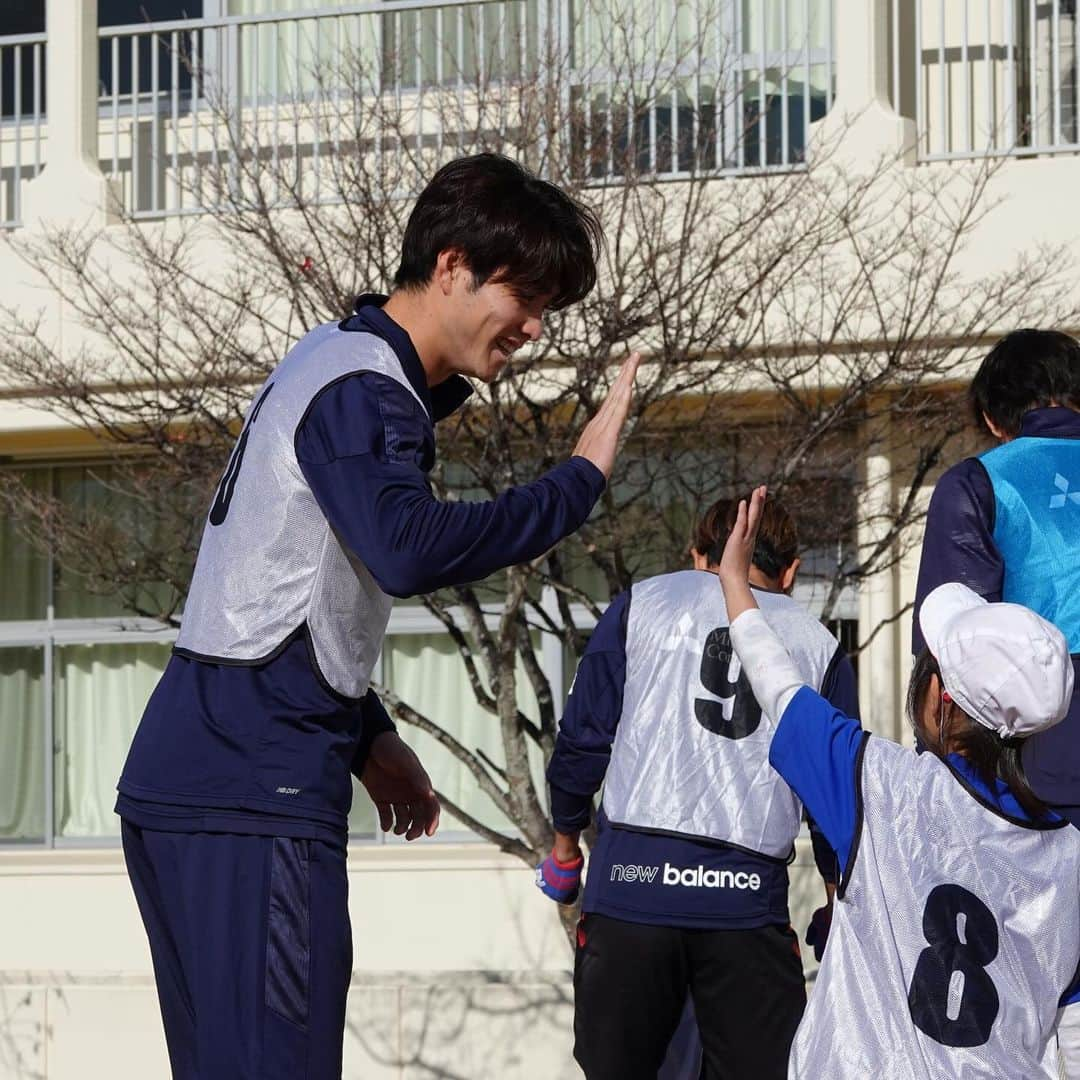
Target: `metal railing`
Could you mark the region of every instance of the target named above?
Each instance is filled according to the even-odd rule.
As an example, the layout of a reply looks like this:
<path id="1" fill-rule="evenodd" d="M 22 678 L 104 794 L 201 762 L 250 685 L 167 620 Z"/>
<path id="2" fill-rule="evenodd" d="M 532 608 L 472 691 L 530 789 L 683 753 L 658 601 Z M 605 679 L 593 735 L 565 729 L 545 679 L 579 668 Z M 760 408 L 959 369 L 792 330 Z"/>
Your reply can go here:
<path id="1" fill-rule="evenodd" d="M 892 95 L 894 106 L 917 122 L 919 160 L 943 160 L 993 155 L 1026 155 L 1073 152 L 1080 148 L 1078 97 L 1078 25 L 1077 0 L 891 0 Z"/>
<path id="2" fill-rule="evenodd" d="M 27 34 L 0 37 L 0 228 L 10 228 L 21 224 L 24 186 L 41 171 L 44 161 L 44 94 L 45 34 Z"/>
<path id="3" fill-rule="evenodd" d="M 825 113 L 832 98 L 831 0 L 762 0 L 744 25 L 742 0 L 587 0 L 478 0 L 449 4 L 441 0 L 373 0 L 312 11 L 200 19 L 101 28 L 101 157 L 103 170 L 119 184 L 125 210 L 135 216 L 163 216 L 261 200 L 270 205 L 341 201 L 363 160 L 390 188 L 408 193 L 419 179 L 452 154 L 500 147 L 549 169 L 556 160 L 601 183 L 638 170 L 672 178 L 704 169 L 722 174 L 800 165 L 810 123 Z M 822 41 L 811 45 L 811 27 Z"/>
<path id="4" fill-rule="evenodd" d="M 570 31 L 571 82 L 579 107 L 576 147 L 593 179 L 619 179 L 629 171 L 677 178 L 703 172 L 725 175 L 801 165 L 811 125 L 830 109 L 833 95 L 832 0 L 766 0 L 750 5 L 730 0 L 665 0 L 640 8 L 606 0 L 587 0 L 575 7 L 576 22 Z"/>
<path id="5" fill-rule="evenodd" d="M 134 216 L 185 213 L 226 204 L 255 189 L 272 203 L 332 199 L 343 180 L 337 171 L 341 154 L 372 150 L 381 158 L 386 145 L 444 145 L 446 106 L 441 100 L 452 87 L 473 91 L 492 60 L 483 52 L 497 23 L 503 77 L 536 78 L 538 45 L 534 0 L 483 0 L 451 6 L 426 0 L 390 0 L 301 12 L 209 18 L 102 28 L 102 165 L 122 185 L 124 206 Z M 515 39 L 511 57 L 505 54 L 508 26 Z M 390 124 L 391 130 L 378 130 L 374 119 Z M 368 114 L 364 102 L 379 103 Z"/>

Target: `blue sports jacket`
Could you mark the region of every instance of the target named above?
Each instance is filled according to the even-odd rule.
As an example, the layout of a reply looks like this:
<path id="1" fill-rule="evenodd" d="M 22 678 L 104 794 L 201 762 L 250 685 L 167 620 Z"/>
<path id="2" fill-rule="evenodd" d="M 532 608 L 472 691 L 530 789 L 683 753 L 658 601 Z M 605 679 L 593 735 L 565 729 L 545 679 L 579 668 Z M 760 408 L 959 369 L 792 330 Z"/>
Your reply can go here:
<path id="1" fill-rule="evenodd" d="M 1070 642 L 1078 688 L 1065 721 L 1029 739 L 1024 750 L 1024 767 L 1033 790 L 1080 827 L 1080 414 L 1063 407 L 1032 410 L 1023 417 L 1020 436 L 977 457 L 969 458 L 948 469 L 937 483 L 929 508 L 916 592 L 912 650 L 916 655 L 924 646 L 917 615 L 925 596 L 941 583 L 959 580 L 990 601 L 1022 603 L 1056 624 Z"/>

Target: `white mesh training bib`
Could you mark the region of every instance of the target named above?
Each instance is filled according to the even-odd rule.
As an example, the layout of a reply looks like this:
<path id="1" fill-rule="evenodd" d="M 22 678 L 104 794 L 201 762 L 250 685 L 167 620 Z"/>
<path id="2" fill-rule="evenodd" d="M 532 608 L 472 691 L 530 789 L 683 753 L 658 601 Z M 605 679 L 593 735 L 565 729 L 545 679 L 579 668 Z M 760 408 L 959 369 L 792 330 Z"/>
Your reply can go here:
<path id="1" fill-rule="evenodd" d="M 716 574 L 687 571 L 647 579 L 631 588 L 626 641 L 627 660 L 623 708 L 605 781 L 602 807 L 613 824 L 716 840 L 776 858 L 786 858 L 800 828 L 801 803 L 767 761 L 774 726 L 759 707 L 731 645 L 726 608 Z M 806 683 L 818 690 L 839 644 L 819 621 L 786 595 L 757 590 L 755 595 L 766 619 L 785 644 Z"/>
<path id="2" fill-rule="evenodd" d="M 326 324 L 311 331 L 294 346 L 256 394 L 216 495 L 204 531 L 176 645 L 178 653 L 212 661 L 250 664 L 267 660 L 306 622 L 320 675 L 336 691 L 352 699 L 364 695 L 384 636 L 392 602 L 355 554 L 345 549 L 326 520 L 303 476 L 295 452 L 295 435 L 312 401 L 328 384 L 367 370 L 392 377 L 419 401 L 390 345 L 374 334 L 339 330 L 338 324 Z"/>
<path id="3" fill-rule="evenodd" d="M 793 1047 L 788 1076 L 805 1080 L 943 1080 L 947 1078 L 1010 1080 L 1055 1080 L 1058 1072 L 1042 1062 L 1062 994 L 1071 986 L 1080 958 L 1080 835 L 1074 827 L 1038 828 L 1015 823 L 993 809 L 930 752 L 919 755 L 883 739 L 869 737 L 863 746 L 859 781 L 862 815 L 851 866 L 835 911 L 824 960 Z"/>

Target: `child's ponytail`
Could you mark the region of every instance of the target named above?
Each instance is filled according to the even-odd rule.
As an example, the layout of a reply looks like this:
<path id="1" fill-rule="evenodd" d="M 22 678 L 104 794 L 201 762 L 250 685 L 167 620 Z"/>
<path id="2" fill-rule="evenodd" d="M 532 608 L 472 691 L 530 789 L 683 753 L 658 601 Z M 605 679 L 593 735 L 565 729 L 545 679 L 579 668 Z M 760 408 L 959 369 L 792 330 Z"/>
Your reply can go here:
<path id="1" fill-rule="evenodd" d="M 1005 783 L 1025 813 L 1033 820 L 1045 820 L 1050 812 L 1049 808 L 1032 790 L 1026 778 L 1022 761 L 1023 738 L 1002 739 L 998 734 L 974 720 L 954 703 L 944 714 L 942 728 L 936 736 L 927 731 L 922 722 L 931 677 L 936 675 L 941 680 L 939 665 L 930 652 L 925 648 L 915 661 L 907 696 L 907 709 L 910 722 L 923 745 L 941 758 L 948 752 L 958 752 L 968 760 L 984 783 L 992 789 L 997 778 Z"/>

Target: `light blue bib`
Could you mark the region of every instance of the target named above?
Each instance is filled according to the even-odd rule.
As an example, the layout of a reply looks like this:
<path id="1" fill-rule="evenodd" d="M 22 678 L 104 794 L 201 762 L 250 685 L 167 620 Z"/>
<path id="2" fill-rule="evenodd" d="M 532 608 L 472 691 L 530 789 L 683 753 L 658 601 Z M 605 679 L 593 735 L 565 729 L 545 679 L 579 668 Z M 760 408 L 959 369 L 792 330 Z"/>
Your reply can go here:
<path id="1" fill-rule="evenodd" d="M 1005 561 L 1003 600 L 1025 605 L 1053 623 L 1066 635 L 1071 653 L 1080 653 L 1080 440 L 1053 438 L 1022 437 L 990 450 L 980 458 L 991 479 L 996 505 L 993 538 Z"/>

